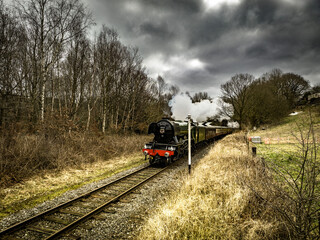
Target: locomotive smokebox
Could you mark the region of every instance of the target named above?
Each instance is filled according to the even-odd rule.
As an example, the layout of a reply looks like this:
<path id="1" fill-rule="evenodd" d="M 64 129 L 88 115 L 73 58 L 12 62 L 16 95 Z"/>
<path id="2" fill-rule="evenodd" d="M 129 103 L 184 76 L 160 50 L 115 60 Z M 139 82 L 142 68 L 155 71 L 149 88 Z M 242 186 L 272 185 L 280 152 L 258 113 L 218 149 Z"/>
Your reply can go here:
<path id="1" fill-rule="evenodd" d="M 180 133 L 180 129 L 179 124 L 176 123 L 172 121 L 165 119 L 163 119 L 159 121 L 160 122 L 150 124 L 148 130 L 148 134 L 152 134 L 153 133 L 155 137 L 155 141 L 159 143 L 166 143 L 170 142 L 175 141 L 175 136 L 178 136 Z"/>

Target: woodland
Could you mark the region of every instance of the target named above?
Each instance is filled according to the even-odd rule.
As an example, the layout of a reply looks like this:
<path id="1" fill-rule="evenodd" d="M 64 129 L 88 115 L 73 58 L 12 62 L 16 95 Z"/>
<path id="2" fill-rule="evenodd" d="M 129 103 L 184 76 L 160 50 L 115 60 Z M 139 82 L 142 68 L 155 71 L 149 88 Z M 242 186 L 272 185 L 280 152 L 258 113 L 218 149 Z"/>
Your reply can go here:
<path id="1" fill-rule="evenodd" d="M 1 28 L 1 39 L 0 82 L 1 106 L 0 125 L 4 126 L 19 122 L 32 131 L 36 128 L 51 125 L 57 125 L 67 131 L 78 129 L 83 130 L 97 130 L 104 133 L 108 131 L 119 132 L 130 130 L 142 131 L 150 121 L 157 119 L 167 110 L 167 102 L 177 91 L 177 87 L 167 85 L 160 75 L 155 81 L 147 75 L 137 48 L 126 46 L 122 43 L 116 30 L 103 26 L 100 31 L 92 36 L 87 32 L 94 25 L 94 21 L 90 13 L 80 1 L 76 0 L 34 0 L 26 2 L 19 1 L 13 9 L 8 7 L 0 0 Z"/>
<path id="2" fill-rule="evenodd" d="M 125 136 L 146 133 L 149 124 L 162 118 L 171 116 L 169 101 L 179 93 L 179 86 L 168 84 L 162 76 L 152 79 L 143 64 L 143 60 L 137 48 L 123 44 L 116 30 L 105 25 L 93 34 L 91 30 L 95 23 L 91 13 L 80 0 L 41 0 L 15 1 L 15 5 L 6 5 L 4 1 L 0 0 L 0 171 L 0 186 L 18 182 L 45 169 L 63 169 L 67 166 L 77 166 L 87 162 L 91 162 L 137 151 L 141 147 L 134 137 L 125 140 L 127 146 L 123 146 Z M 216 124 L 220 124 L 221 115 L 239 123 L 242 129 L 273 123 L 292 111 L 296 106 L 307 102 L 307 96 L 319 91 L 320 86 L 311 87 L 308 81 L 295 73 L 284 73 L 279 69 L 275 69 L 257 79 L 251 74 L 237 74 L 221 86 L 222 97 L 220 114 L 209 119 Z M 204 99 L 213 100 L 206 92 L 196 93 L 192 96 L 186 92 L 193 102 L 199 102 Z M 226 124 L 225 119 L 221 124 Z"/>

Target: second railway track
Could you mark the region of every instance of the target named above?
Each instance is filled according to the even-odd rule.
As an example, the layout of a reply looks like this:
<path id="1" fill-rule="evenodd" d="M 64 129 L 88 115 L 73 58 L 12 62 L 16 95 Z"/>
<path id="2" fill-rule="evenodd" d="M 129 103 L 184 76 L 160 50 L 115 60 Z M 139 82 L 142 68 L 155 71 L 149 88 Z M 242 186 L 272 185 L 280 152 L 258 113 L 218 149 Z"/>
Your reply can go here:
<path id="1" fill-rule="evenodd" d="M 114 212 L 107 209 L 109 206 L 118 201 L 123 197 L 134 190 L 166 169 L 167 168 L 156 168 L 148 166 L 125 176 L 83 195 L 37 215 L 12 226 L 0 232 L 0 239 L 57 239 L 61 237 L 65 239 L 80 239 L 80 237 L 68 233 L 80 224 L 86 221 L 101 212 L 110 213 Z"/>

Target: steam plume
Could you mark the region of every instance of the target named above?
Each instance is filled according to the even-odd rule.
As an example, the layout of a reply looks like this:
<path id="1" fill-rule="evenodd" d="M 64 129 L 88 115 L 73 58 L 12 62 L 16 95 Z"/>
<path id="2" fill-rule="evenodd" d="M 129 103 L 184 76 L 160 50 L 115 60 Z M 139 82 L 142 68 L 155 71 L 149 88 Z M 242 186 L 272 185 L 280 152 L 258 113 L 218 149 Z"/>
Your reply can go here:
<path id="1" fill-rule="evenodd" d="M 174 114 L 171 116 L 177 120 L 184 120 L 187 118 L 188 114 L 191 114 L 192 119 L 198 121 L 198 122 L 205 121 L 206 121 L 208 117 L 211 117 L 218 113 L 217 106 L 217 99 L 215 99 L 211 102 L 208 100 L 203 100 L 200 102 L 196 103 L 192 103 L 192 101 L 189 96 L 188 96 L 184 94 L 179 94 L 181 95 L 177 95 L 170 101 L 169 105 L 171 106 L 172 113 Z"/>

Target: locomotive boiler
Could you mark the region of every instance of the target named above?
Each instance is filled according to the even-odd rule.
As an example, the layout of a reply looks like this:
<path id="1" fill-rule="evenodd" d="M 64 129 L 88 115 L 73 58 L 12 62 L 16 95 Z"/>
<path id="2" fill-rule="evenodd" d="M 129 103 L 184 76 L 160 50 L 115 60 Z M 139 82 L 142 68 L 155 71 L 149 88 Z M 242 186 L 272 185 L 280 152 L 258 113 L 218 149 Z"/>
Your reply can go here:
<path id="1" fill-rule="evenodd" d="M 144 145 L 143 152 L 145 157 L 149 159 L 150 164 L 162 164 L 167 165 L 174 161 L 178 159 L 187 153 L 188 135 L 188 125 L 187 121 L 174 121 L 167 119 L 162 119 L 155 123 L 150 123 L 148 130 L 148 134 L 154 134 L 154 140 Z M 233 129 L 227 127 L 206 125 L 209 123 L 202 123 L 192 122 L 191 127 L 191 139 L 192 147 L 194 148 L 198 145 L 205 142 L 211 141 L 219 136 L 223 136 L 232 132 Z"/>

